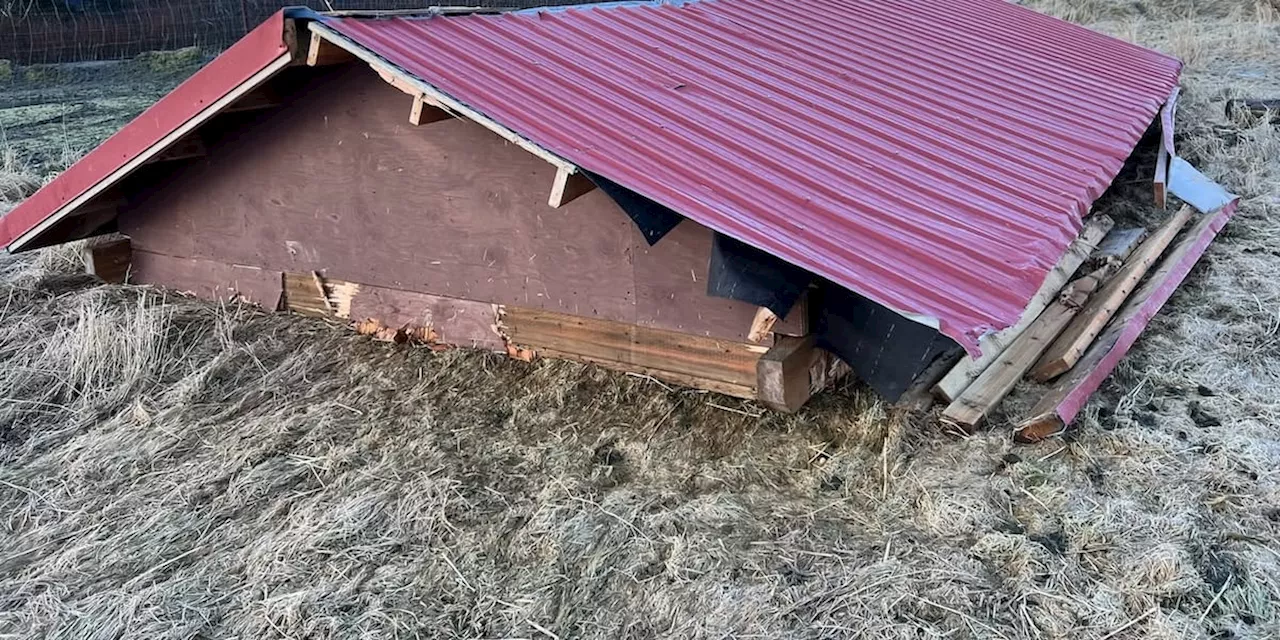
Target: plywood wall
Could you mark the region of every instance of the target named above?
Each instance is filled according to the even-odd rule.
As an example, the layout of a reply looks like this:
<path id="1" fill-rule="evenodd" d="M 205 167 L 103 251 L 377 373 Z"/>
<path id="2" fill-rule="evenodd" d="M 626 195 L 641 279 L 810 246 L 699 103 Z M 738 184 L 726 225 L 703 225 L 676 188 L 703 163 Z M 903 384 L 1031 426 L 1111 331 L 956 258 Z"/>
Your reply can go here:
<path id="1" fill-rule="evenodd" d="M 706 296 L 705 279 L 712 232 L 688 219 L 655 247 L 649 247 L 627 217 L 602 191 L 595 190 L 555 210 L 546 204 L 554 175 L 553 167 L 477 125 L 453 118 L 415 127 L 407 122 L 411 100 L 361 64 L 322 70 L 299 69 L 291 73 L 308 75 L 287 91 L 283 108 L 230 120 L 205 133 L 208 155 L 184 165 L 131 196 L 119 224 L 139 252 L 285 272 L 322 272 L 326 277 L 393 289 L 559 312 L 742 341 L 756 310 L 744 303 Z M 136 273 L 143 279 L 166 285 L 166 271 L 154 268 Z M 798 319 L 789 318 L 781 329 L 802 333 Z"/>

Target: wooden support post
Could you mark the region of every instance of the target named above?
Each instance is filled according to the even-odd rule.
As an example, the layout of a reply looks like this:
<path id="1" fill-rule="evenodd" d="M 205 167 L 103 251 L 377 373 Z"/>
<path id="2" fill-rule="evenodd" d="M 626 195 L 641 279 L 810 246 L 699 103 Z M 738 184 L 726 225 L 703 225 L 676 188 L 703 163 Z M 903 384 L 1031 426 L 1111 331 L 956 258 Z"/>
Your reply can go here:
<path id="1" fill-rule="evenodd" d="M 811 336 L 802 337 L 776 336 L 777 340 L 772 348 L 762 356 L 757 364 L 757 391 L 759 401 L 773 409 L 785 412 L 794 412 L 804 404 L 815 390 L 812 373 L 816 367 L 824 373 L 830 355 L 815 346 L 815 338 Z"/>
<path id="2" fill-rule="evenodd" d="M 1189 205 L 1185 205 L 1138 248 L 1120 270 L 1088 304 L 1051 346 L 1036 365 L 1031 374 L 1032 378 L 1041 382 L 1050 380 L 1073 367 L 1147 272 L 1191 218 L 1193 210 Z"/>
<path id="3" fill-rule="evenodd" d="M 1110 264 L 1121 265 L 1128 259 L 1147 237 L 1147 229 L 1140 227 L 1123 229 L 1113 229 L 1104 239 L 1095 251 L 1085 263 L 1084 268 L 1090 272 Z"/>
<path id="4" fill-rule="evenodd" d="M 107 283 L 122 284 L 126 282 L 132 260 L 131 244 L 129 238 L 96 238 L 88 242 L 82 250 L 82 255 L 87 273 L 98 277 Z"/>
<path id="5" fill-rule="evenodd" d="M 552 207 L 557 208 L 594 189 L 594 183 L 581 172 L 570 173 L 568 169 L 561 167 L 557 171 L 548 203 Z"/>
<path id="6" fill-rule="evenodd" d="M 944 402 L 952 402 L 1024 332 L 1059 294 L 1064 286 L 1113 227 L 1113 221 L 1107 216 L 1095 216 L 1087 222 L 1079 237 L 1070 245 L 1067 251 L 1049 274 L 1017 324 L 1005 330 L 981 340 L 982 357 L 977 358 L 964 357 L 934 388 L 935 395 Z"/>
<path id="7" fill-rule="evenodd" d="M 779 318 L 773 311 L 765 307 L 760 307 L 757 311 L 754 317 L 747 336 L 749 342 L 759 343 L 765 340 L 772 331 Z"/>
<path id="8" fill-rule="evenodd" d="M 338 46 L 313 33 L 311 36 L 307 58 L 307 65 L 312 67 L 334 65 L 354 61 L 356 57 Z"/>
<path id="9" fill-rule="evenodd" d="M 1167 184 L 1170 156 L 1162 141 L 1159 145 L 1155 174 L 1153 180 L 1153 190 L 1155 205 L 1158 209 L 1165 210 L 1167 203 Z"/>
<path id="10" fill-rule="evenodd" d="M 1054 339 L 1072 319 L 1099 284 L 1094 276 L 1086 276 L 1071 283 L 1051 305 L 1014 341 L 1012 345 L 944 410 L 941 419 L 967 433 L 971 433 L 984 422 L 987 416 L 1013 388 Z"/>
<path id="11" fill-rule="evenodd" d="M 451 118 L 451 115 L 436 105 L 433 100 L 421 94 L 414 95 L 409 121 L 413 125 L 418 126 L 434 122 Z"/>

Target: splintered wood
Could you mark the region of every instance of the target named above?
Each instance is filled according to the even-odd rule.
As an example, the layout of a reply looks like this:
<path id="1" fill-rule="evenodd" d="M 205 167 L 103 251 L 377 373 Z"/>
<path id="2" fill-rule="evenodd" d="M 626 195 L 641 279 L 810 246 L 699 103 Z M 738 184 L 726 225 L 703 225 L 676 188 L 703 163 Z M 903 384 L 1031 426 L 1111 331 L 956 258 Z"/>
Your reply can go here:
<path id="1" fill-rule="evenodd" d="M 1073 367 L 1147 272 L 1158 259 L 1191 217 L 1193 210 L 1190 206 L 1183 206 L 1177 213 L 1139 247 L 1119 271 L 1087 305 L 1048 350 L 1032 371 L 1032 378 L 1041 382 L 1050 380 Z"/>
<path id="2" fill-rule="evenodd" d="M 1097 277 L 1091 275 L 1076 280 L 1069 284 L 1047 309 L 1038 317 L 1031 324 L 994 363 L 990 366 L 954 401 L 942 413 L 943 420 L 969 434 L 984 421 L 988 413 L 1001 401 L 1032 366 L 1052 341 L 1072 319 L 1098 285 Z"/>

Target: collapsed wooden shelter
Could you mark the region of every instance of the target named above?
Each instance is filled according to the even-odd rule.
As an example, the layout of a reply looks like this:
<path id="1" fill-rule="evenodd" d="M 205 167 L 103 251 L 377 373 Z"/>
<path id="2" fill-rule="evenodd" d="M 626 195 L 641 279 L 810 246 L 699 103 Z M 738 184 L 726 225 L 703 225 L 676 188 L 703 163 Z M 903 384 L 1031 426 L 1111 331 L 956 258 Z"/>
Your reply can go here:
<path id="1" fill-rule="evenodd" d="M 12 252 L 118 231 L 128 239 L 95 244 L 88 252 L 90 268 L 102 276 L 340 319 L 383 339 L 490 349 L 524 359 L 541 356 L 584 360 L 794 410 L 849 369 L 890 399 L 929 385 L 950 404 L 943 418 L 972 429 L 1025 374 L 1059 382 L 1024 429 L 1024 437 L 1045 437 L 1069 423 L 1232 213 L 1235 204 L 1173 153 L 1172 112 L 1180 64 L 1175 60 L 997 0 L 969 0 L 947 6 L 856 1 L 790 6 L 786 15 L 747 0 L 697 0 L 689 2 L 631 2 L 499 13 L 434 8 L 412 13 L 358 15 L 286 10 L 273 17 L 0 221 L 0 236 Z M 1211 215 L 1185 208 L 1150 236 L 1086 215 L 1160 112 L 1165 121 L 1155 193 L 1168 191 Z"/>

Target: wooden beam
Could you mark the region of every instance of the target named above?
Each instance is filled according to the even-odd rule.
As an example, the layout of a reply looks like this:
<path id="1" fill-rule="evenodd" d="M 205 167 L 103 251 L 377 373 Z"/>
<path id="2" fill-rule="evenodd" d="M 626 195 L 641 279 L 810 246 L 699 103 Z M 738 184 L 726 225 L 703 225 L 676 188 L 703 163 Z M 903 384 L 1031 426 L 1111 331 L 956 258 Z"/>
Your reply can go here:
<path id="1" fill-rule="evenodd" d="M 424 95 L 418 94 L 413 97 L 413 102 L 409 118 L 410 123 L 417 126 L 451 118 L 453 116 L 437 106 L 434 101 Z"/>
<path id="2" fill-rule="evenodd" d="M 130 240 L 126 238 L 96 238 L 87 242 L 82 251 L 82 255 L 87 273 L 95 276 L 108 283 L 121 284 L 126 282 L 132 260 L 132 252 Z"/>
<path id="3" fill-rule="evenodd" d="M 353 61 L 357 58 L 344 49 L 321 37 L 316 37 L 313 32 L 310 41 L 306 64 L 313 67 L 334 65 Z"/>
<path id="4" fill-rule="evenodd" d="M 1026 330 L 1058 296 L 1064 286 L 1113 227 L 1113 222 L 1108 216 L 1093 216 L 1085 225 L 1079 237 L 1071 243 L 1064 255 L 1049 273 L 1017 324 L 1005 330 L 983 338 L 980 344 L 982 355 L 977 358 L 963 357 L 955 367 L 934 386 L 934 394 L 944 402 L 952 402 Z"/>
<path id="5" fill-rule="evenodd" d="M 757 381 L 758 397 L 761 402 L 773 409 L 785 412 L 795 412 L 809 399 L 811 393 L 810 372 L 818 352 L 813 336 L 798 338 L 782 336 L 760 359 L 757 366 Z"/>
<path id="6" fill-rule="evenodd" d="M 747 337 L 749 342 L 756 343 L 762 343 L 769 335 L 780 318 L 771 310 L 765 307 L 760 307 L 757 311 L 750 326 Z"/>
<path id="7" fill-rule="evenodd" d="M 198 131 L 183 137 L 161 152 L 148 160 L 147 164 L 191 159 L 206 156 L 207 150 Z"/>
<path id="8" fill-rule="evenodd" d="M 580 172 L 571 172 L 564 168 L 558 168 L 556 174 L 548 203 L 552 207 L 557 208 L 596 188 L 594 183 Z"/>
<path id="9" fill-rule="evenodd" d="M 283 105 L 283 100 L 279 93 L 268 83 L 244 95 L 224 109 L 223 113 L 233 113 L 254 111 L 275 108 Z"/>
<path id="10" fill-rule="evenodd" d="M 1164 210 L 1167 205 L 1167 184 L 1170 156 L 1162 141 L 1157 151 L 1157 159 L 1154 178 L 1153 179 L 1153 191 L 1155 206 L 1159 209 Z"/>
<path id="11" fill-rule="evenodd" d="M 1092 298 L 1087 305 L 1051 346 L 1032 370 L 1031 377 L 1040 382 L 1048 381 L 1072 368 L 1145 275 L 1191 218 L 1193 210 L 1189 205 L 1185 205 L 1144 242 L 1130 257 L 1116 275 L 1108 281 L 1100 293 Z"/>
<path id="12" fill-rule="evenodd" d="M 1028 417 L 1018 423 L 1014 435 L 1018 442 L 1037 442 L 1062 433 L 1136 340 L 1151 319 L 1174 292 L 1233 212 L 1235 204 L 1216 212 L 1203 215 L 1170 249 L 1158 268 L 1152 272 L 1139 289 L 1129 298 L 1104 331 L 1069 372 L 1057 379 L 1031 410 Z"/>
<path id="13" fill-rule="evenodd" d="M 966 433 L 971 433 L 984 422 L 987 416 L 1003 399 L 1030 368 L 1053 340 L 1068 324 L 1098 285 L 1097 279 L 1091 275 L 1076 280 L 1069 284 L 1041 315 L 1034 320 L 1002 354 L 999 359 L 990 366 L 943 411 L 942 420 Z"/>

